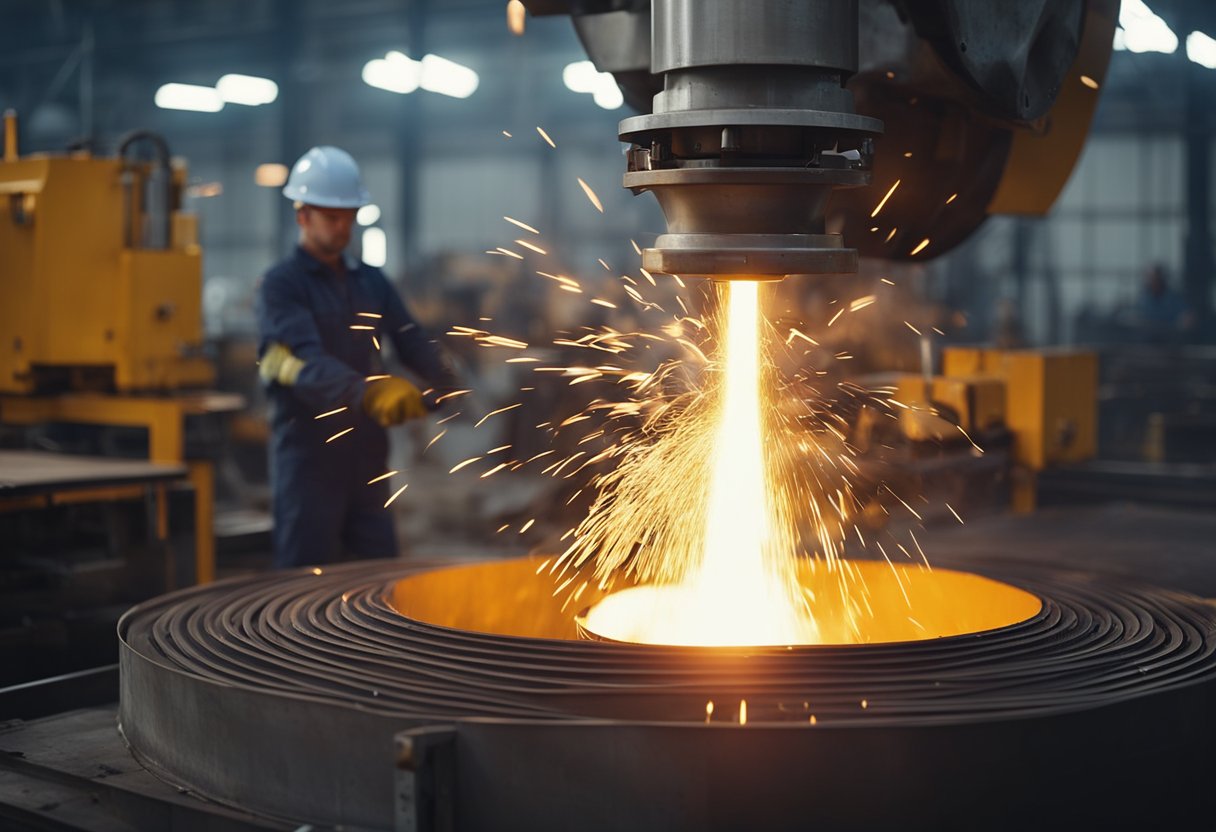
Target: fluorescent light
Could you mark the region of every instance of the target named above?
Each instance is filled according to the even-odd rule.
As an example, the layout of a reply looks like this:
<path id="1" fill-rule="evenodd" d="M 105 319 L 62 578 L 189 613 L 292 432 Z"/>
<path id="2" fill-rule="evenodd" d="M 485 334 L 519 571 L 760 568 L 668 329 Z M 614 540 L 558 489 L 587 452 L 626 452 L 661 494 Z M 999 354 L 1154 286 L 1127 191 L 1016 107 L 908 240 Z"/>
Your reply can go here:
<path id="1" fill-rule="evenodd" d="M 469 97 L 479 86 L 479 76 L 473 69 L 433 54 L 427 54 L 422 58 L 420 86 L 425 90 L 461 99 Z"/>
<path id="2" fill-rule="evenodd" d="M 289 171 L 285 165 L 277 163 L 265 163 L 257 166 L 254 178 L 255 184 L 265 187 L 281 187 L 287 180 Z"/>
<path id="3" fill-rule="evenodd" d="M 1216 40 L 1202 32 L 1194 31 L 1188 35 L 1186 42 L 1186 54 L 1190 60 L 1209 69 L 1216 69 Z"/>
<path id="4" fill-rule="evenodd" d="M 223 108 L 224 102 L 215 88 L 203 86 L 175 83 L 169 83 L 161 86 L 155 94 L 154 101 L 159 108 L 207 112 L 218 112 Z"/>
<path id="5" fill-rule="evenodd" d="M 362 233 L 362 260 L 368 265 L 379 268 L 383 267 L 387 260 L 387 248 L 386 235 L 383 229 L 373 227 L 364 229 Z"/>
<path id="6" fill-rule="evenodd" d="M 608 78 L 606 82 L 602 81 L 593 93 L 593 101 L 603 109 L 614 110 L 622 106 L 624 102 L 623 95 L 610 73 L 602 73 Z"/>
<path id="7" fill-rule="evenodd" d="M 521 0 L 509 0 L 506 10 L 507 23 L 508 29 L 515 36 L 523 35 L 525 30 L 526 10 Z"/>
<path id="8" fill-rule="evenodd" d="M 359 225 L 364 226 L 369 226 L 374 224 L 381 218 L 381 209 L 375 204 L 368 204 L 359 208 L 356 215 L 356 219 Z"/>
<path id="9" fill-rule="evenodd" d="M 193 198 L 207 198 L 222 195 L 223 191 L 223 186 L 221 182 L 215 181 L 187 186 L 185 190 L 185 196 Z"/>
<path id="10" fill-rule="evenodd" d="M 585 60 L 571 63 L 565 66 L 562 73 L 563 84 L 574 93 L 591 94 L 596 104 L 604 109 L 613 110 L 619 108 L 624 102 L 623 96 L 614 78 L 611 73 L 598 71 L 591 61 Z"/>
<path id="11" fill-rule="evenodd" d="M 1122 0 L 1119 16 L 1119 23 L 1124 31 L 1123 42 L 1127 50 L 1137 53 L 1152 52 L 1171 54 L 1178 49 L 1178 37 L 1161 18 L 1154 14 L 1142 0 Z"/>
<path id="12" fill-rule="evenodd" d="M 562 77 L 564 85 L 570 90 L 576 93 L 594 93 L 598 83 L 600 73 L 589 59 L 568 64 L 563 69 Z"/>
<path id="13" fill-rule="evenodd" d="M 239 74 L 226 74 L 220 78 L 216 85 L 216 90 L 225 102 L 253 106 L 271 103 L 277 98 L 278 85 L 270 79 Z"/>
<path id="14" fill-rule="evenodd" d="M 371 60 L 362 68 L 362 81 L 373 87 L 400 94 L 410 94 L 418 88 L 421 74 L 421 65 L 401 53 L 393 51 L 388 53 L 385 58 Z"/>

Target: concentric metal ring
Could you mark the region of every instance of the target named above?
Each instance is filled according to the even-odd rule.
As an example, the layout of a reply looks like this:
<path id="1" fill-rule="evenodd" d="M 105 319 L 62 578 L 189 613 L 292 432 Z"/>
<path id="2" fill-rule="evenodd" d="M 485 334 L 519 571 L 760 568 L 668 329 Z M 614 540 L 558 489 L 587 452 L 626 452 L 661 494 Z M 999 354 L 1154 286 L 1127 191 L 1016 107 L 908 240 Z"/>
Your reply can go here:
<path id="1" fill-rule="evenodd" d="M 1216 689 L 1216 611 L 1208 601 L 1139 585 L 1097 583 L 1085 574 L 1010 566 L 976 571 L 1022 588 L 1042 599 L 1041 612 L 1022 623 L 974 635 L 896 644 L 745 649 L 679 648 L 505 636 L 439 626 L 403 617 L 393 606 L 394 585 L 403 576 L 435 566 L 377 562 L 243 579 L 175 593 L 134 608 L 121 622 L 123 686 L 120 720 L 131 746 L 150 766 L 203 794 L 275 815 L 384 826 L 391 820 L 391 735 L 398 730 L 476 717 L 564 722 L 588 718 L 653 723 L 701 723 L 709 701 L 716 702 L 718 720 L 735 720 L 740 700 L 747 700 L 748 723 L 809 725 L 861 731 L 1002 723 L 1097 710 L 1136 700 L 1167 702 L 1178 691 Z M 287 781 L 268 782 L 258 771 L 295 771 Z"/>

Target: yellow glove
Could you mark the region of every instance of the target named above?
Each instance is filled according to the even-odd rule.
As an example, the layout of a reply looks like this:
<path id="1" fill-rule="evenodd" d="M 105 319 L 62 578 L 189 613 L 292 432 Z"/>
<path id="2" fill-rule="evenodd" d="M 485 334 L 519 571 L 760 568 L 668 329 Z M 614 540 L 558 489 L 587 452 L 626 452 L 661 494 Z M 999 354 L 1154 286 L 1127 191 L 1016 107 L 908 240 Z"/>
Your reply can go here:
<path id="1" fill-rule="evenodd" d="M 408 381 L 402 378 L 391 376 L 367 383 L 363 397 L 363 409 L 382 427 L 399 424 L 407 420 L 424 417 L 427 413 L 420 390 Z"/>
<path id="2" fill-rule="evenodd" d="M 291 353 L 289 348 L 279 342 L 272 342 L 266 350 L 259 363 L 259 375 L 263 382 L 267 384 L 276 383 L 287 386 L 293 386 L 306 363 Z"/>

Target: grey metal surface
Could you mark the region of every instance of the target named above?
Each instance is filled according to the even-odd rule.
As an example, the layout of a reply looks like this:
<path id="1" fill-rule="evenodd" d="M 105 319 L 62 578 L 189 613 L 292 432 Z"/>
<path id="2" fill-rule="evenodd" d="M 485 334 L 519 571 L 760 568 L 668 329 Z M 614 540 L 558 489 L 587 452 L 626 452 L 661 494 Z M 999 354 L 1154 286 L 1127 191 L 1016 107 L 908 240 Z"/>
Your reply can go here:
<path id="1" fill-rule="evenodd" d="M 660 235 L 654 247 L 643 250 L 642 266 L 652 273 L 674 274 L 686 277 L 717 279 L 727 276 L 736 280 L 778 280 L 791 275 L 819 275 L 848 274 L 856 271 L 858 263 L 857 250 L 842 248 L 837 235 L 803 235 L 809 238 L 820 236 L 830 238 L 821 246 L 799 246 L 790 234 L 776 246 L 749 245 L 748 235 L 735 235 L 733 240 L 726 239 L 729 235 Z M 683 237 L 714 237 L 716 242 L 694 240 L 689 244 L 676 245 L 671 241 Z"/>
<path id="2" fill-rule="evenodd" d="M 1207 713 L 1211 684 L 1178 691 L 1149 702 L 1129 700 L 1102 712 L 1005 719 L 980 725 L 878 726 L 865 730 L 838 730 L 822 724 L 675 725 L 587 722 L 567 724 L 473 720 L 399 736 L 412 747 L 413 765 L 398 772 L 398 832 L 579 829 L 583 832 L 627 830 L 824 830 L 866 832 L 870 830 L 1183 829 L 1216 810 L 1216 795 L 1209 786 L 1211 752 L 1216 745 L 1216 722 Z"/>
<path id="3" fill-rule="evenodd" d="M 880 120 L 847 112 L 837 112 L 778 107 L 749 109 L 741 108 L 719 108 L 709 111 L 676 111 L 646 116 L 634 116 L 622 120 L 619 125 L 620 136 L 626 140 L 633 139 L 651 131 L 712 125 L 775 127 L 781 126 L 814 127 L 865 132 L 876 135 L 882 132 L 883 124 Z"/>
<path id="4" fill-rule="evenodd" d="M 694 67 L 766 64 L 771 65 L 818 67 L 852 73 L 857 67 L 857 0 L 834 0 L 830 2 L 809 2 L 796 0 L 653 0 L 651 66 L 655 74 Z"/>
<path id="5" fill-rule="evenodd" d="M 63 491 L 122 485 L 145 485 L 185 478 L 188 469 L 183 465 L 33 451 L 0 451 L 0 498 L 44 494 Z"/>

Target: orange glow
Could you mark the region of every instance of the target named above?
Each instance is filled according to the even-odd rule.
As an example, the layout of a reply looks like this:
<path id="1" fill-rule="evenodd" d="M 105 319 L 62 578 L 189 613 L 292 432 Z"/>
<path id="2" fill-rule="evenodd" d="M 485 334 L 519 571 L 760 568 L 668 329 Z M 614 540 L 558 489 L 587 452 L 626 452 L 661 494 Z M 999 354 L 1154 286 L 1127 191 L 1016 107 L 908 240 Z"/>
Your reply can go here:
<path id="1" fill-rule="evenodd" d="M 800 561 L 797 578 L 805 592 L 815 594 L 821 644 L 878 643 L 935 639 L 992 630 L 1020 623 L 1041 611 L 1040 599 L 1024 590 L 976 575 L 939 568 L 929 571 L 918 565 L 889 565 L 881 560 L 845 561 L 867 603 L 850 612 L 845 608 L 848 598 L 835 591 L 837 578 L 821 564 L 815 569 L 809 561 Z M 409 575 L 393 585 L 390 597 L 393 608 L 402 615 L 438 626 L 507 636 L 564 640 L 578 638 L 580 625 L 586 633 L 588 620 L 573 615 L 579 608 L 599 604 L 605 593 L 592 581 L 573 607 L 565 594 L 555 594 L 551 570 L 554 557 L 532 557 L 469 563 Z M 729 715 L 730 707 L 721 701 L 706 705 L 706 717 Z M 624 590 L 607 597 L 619 600 L 635 590 Z M 600 637 L 615 638 L 614 633 L 599 633 Z"/>

